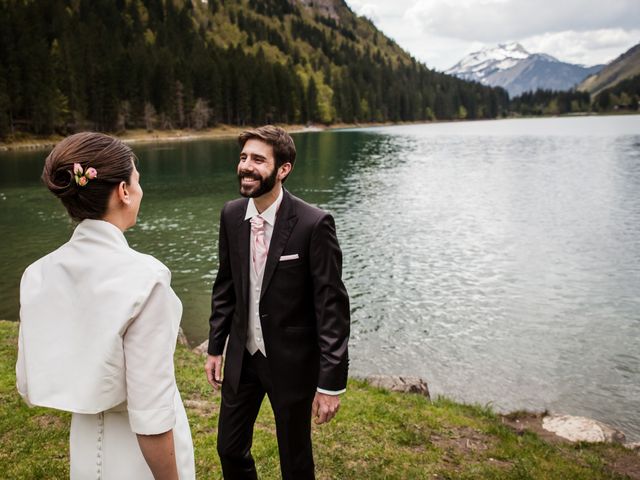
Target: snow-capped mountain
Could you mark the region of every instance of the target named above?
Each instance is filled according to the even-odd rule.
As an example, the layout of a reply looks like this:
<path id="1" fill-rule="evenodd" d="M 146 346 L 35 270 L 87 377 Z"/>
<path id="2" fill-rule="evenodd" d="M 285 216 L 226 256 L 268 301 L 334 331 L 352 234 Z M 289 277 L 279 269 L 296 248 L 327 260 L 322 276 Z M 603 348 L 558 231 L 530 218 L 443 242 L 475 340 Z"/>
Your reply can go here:
<path id="1" fill-rule="evenodd" d="M 528 58 L 531 54 L 523 47 L 517 43 L 512 43 L 508 44 L 501 44 L 493 48 L 485 48 L 479 51 L 471 53 L 461 60 L 455 66 L 444 72 L 468 80 L 482 81 L 497 71 L 506 70 L 514 66 L 522 60 Z"/>
<path id="2" fill-rule="evenodd" d="M 450 69 L 444 72 L 468 80 L 475 80 L 487 85 L 504 87 L 512 98 L 524 92 L 539 89 L 568 90 L 574 87 L 588 76 L 598 72 L 603 66 L 586 67 L 560 61 L 549 55 L 539 53 L 533 54 L 529 52 L 521 45 L 517 43 L 501 44 L 494 48 L 487 48 L 470 54 Z"/>

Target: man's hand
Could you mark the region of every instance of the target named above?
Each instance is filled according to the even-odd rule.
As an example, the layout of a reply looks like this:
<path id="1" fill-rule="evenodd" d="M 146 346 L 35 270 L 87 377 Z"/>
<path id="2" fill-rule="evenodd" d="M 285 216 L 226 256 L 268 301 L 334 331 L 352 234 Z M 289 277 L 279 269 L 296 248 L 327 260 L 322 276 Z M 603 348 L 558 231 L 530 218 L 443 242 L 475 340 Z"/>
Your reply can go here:
<path id="1" fill-rule="evenodd" d="M 316 392 L 312 406 L 312 417 L 315 417 L 315 423 L 319 425 L 330 421 L 336 414 L 340 405 L 340 399 L 339 395 L 330 395 Z"/>
<path id="2" fill-rule="evenodd" d="M 208 355 L 205 365 L 205 370 L 209 384 L 216 390 L 220 389 L 222 382 L 222 370 L 223 356 L 221 355 L 213 356 L 215 355 Z"/>

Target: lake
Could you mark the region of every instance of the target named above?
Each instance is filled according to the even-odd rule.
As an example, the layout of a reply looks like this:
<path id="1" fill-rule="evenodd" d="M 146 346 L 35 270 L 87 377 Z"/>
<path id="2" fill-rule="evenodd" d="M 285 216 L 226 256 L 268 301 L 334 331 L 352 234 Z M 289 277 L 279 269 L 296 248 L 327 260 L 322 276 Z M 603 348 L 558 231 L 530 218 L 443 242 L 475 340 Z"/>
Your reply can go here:
<path id="1" fill-rule="evenodd" d="M 489 403 L 498 410 L 531 409 L 595 417 L 623 430 L 632 441 L 640 438 L 640 115 L 482 121 L 401 126 L 295 134 L 299 160 L 285 187 L 298 196 L 333 213 L 344 254 L 344 276 L 352 304 L 351 374 L 414 374 L 427 379 L 432 393 L 470 402 Z M 235 172 L 238 150 L 234 139 L 132 146 L 140 160 L 141 182 L 145 193 L 138 225 L 126 234 L 132 247 L 160 258 L 173 272 L 173 287 L 184 303 L 183 328 L 194 345 L 206 338 L 211 286 L 216 273 L 218 220 L 222 203 L 237 196 Z M 0 318 L 18 319 L 18 283 L 24 267 L 68 239 L 73 227 L 59 203 L 38 180 L 46 152 L 0 152 L 0 252 Z"/>

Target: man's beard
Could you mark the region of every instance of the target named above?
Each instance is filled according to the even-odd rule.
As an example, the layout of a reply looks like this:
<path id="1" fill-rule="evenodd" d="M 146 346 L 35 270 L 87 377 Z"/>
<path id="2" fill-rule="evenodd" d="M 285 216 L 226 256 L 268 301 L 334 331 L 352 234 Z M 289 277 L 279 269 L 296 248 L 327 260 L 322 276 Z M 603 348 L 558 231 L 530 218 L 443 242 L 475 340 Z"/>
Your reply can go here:
<path id="1" fill-rule="evenodd" d="M 277 174 L 277 168 L 274 167 L 273 171 L 268 177 L 264 179 L 257 174 L 245 173 L 239 173 L 238 177 L 240 188 L 240 195 L 246 198 L 254 198 L 259 197 L 271 191 L 275 186 Z M 250 178 L 259 181 L 258 185 L 252 188 L 243 188 L 242 183 L 242 178 Z"/>

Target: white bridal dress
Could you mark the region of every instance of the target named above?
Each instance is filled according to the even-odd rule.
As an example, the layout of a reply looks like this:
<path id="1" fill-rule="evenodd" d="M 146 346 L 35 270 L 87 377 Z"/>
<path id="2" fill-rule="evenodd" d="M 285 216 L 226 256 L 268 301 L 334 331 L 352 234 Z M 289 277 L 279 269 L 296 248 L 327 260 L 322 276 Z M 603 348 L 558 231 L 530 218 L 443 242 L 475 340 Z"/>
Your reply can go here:
<path id="1" fill-rule="evenodd" d="M 129 247 L 122 232 L 112 224 L 98 220 L 84 220 L 78 226 L 69 242 L 29 266 L 23 275 L 20 291 L 20 325 L 18 361 L 16 367 L 18 391 L 28 403 L 72 412 L 70 439 L 71 480 L 142 480 L 154 479 L 138 445 L 136 434 L 160 434 L 172 429 L 180 480 L 195 479 L 193 447 L 187 417 L 175 382 L 173 358 L 183 305 L 170 287 L 170 272 L 162 263 L 150 256 L 139 253 Z"/>

